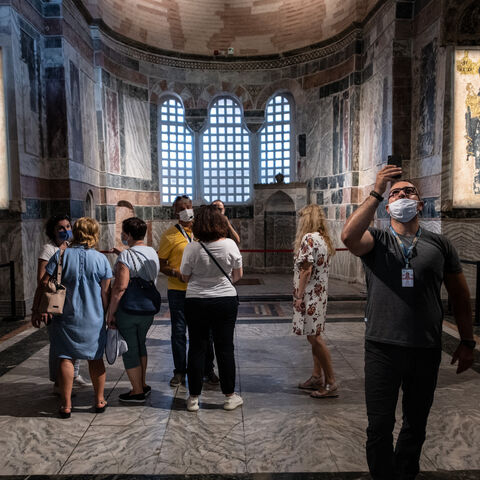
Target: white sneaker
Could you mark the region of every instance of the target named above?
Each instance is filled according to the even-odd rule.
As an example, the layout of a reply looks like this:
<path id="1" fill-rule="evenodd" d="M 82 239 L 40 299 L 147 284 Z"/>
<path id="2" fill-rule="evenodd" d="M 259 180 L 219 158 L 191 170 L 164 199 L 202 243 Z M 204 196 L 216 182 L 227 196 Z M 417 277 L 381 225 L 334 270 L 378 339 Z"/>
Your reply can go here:
<path id="1" fill-rule="evenodd" d="M 194 412 L 199 410 L 199 397 L 197 396 L 189 396 L 187 400 L 187 410 L 191 412 Z"/>
<path id="2" fill-rule="evenodd" d="M 239 406 L 243 405 L 243 400 L 241 396 L 236 393 L 232 393 L 234 394 L 230 396 L 226 396 L 226 398 L 224 404 L 224 409 L 227 410 L 233 410 Z"/>
<path id="3" fill-rule="evenodd" d="M 87 387 L 92 386 L 92 383 L 85 379 L 80 375 L 76 376 L 78 377 L 74 377 L 73 384 L 74 387 Z"/>

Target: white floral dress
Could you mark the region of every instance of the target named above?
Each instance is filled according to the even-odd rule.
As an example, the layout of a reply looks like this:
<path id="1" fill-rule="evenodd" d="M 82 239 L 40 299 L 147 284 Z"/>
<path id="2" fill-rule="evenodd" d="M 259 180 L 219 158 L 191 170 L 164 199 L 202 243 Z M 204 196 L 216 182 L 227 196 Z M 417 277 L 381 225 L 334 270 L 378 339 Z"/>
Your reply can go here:
<path id="1" fill-rule="evenodd" d="M 328 296 L 328 282 L 329 262 L 330 258 L 325 240 L 317 231 L 313 233 L 307 233 L 302 239 L 301 246 L 294 259 L 294 296 L 298 296 L 298 291 L 300 275 L 300 268 L 303 262 L 307 262 L 313 265 L 312 271 L 310 279 L 305 288 L 304 300 L 298 308 L 293 308 L 293 333 L 299 335 L 317 335 L 323 331 L 325 322 Z"/>

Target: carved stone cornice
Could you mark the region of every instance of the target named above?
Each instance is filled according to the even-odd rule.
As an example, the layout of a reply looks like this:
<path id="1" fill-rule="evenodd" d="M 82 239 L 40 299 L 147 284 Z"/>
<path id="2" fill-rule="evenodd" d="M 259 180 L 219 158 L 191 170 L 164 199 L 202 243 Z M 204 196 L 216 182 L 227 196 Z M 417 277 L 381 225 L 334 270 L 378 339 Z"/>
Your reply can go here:
<path id="1" fill-rule="evenodd" d="M 191 56 L 184 58 L 172 56 L 145 50 L 115 39 L 108 35 L 96 25 L 91 27 L 93 38 L 100 40 L 102 44 L 116 52 L 137 60 L 153 64 L 183 69 L 218 71 L 234 71 L 267 70 L 284 68 L 290 66 L 306 63 L 334 54 L 349 46 L 353 42 L 362 39 L 362 29 L 356 26 L 345 33 L 345 35 L 328 44 L 317 47 L 309 47 L 295 53 L 291 52 L 260 59 L 242 59 L 238 58 L 230 59 L 217 59 L 213 57 Z"/>

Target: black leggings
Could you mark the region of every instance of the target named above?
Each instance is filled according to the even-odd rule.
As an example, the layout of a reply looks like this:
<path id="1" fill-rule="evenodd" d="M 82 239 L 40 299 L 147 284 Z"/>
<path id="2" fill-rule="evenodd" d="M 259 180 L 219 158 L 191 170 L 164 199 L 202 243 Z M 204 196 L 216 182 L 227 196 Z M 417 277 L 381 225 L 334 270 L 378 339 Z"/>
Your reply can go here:
<path id="1" fill-rule="evenodd" d="M 234 339 L 233 337 L 238 308 L 238 301 L 236 297 L 197 298 L 185 298 L 185 314 L 189 335 L 188 363 L 187 370 L 190 395 L 196 396 L 201 394 L 204 374 L 205 356 L 208 349 L 210 330 L 212 333 L 220 380 L 221 389 L 224 394 L 234 393 L 235 383 Z"/>

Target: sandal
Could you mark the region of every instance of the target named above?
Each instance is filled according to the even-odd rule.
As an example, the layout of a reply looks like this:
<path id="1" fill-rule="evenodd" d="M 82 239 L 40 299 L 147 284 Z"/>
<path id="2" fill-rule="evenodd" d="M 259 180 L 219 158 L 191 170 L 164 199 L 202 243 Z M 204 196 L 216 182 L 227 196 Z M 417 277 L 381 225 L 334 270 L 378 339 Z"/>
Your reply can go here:
<path id="1" fill-rule="evenodd" d="M 58 414 L 59 413 L 60 418 L 65 419 L 67 419 L 71 417 L 71 413 L 72 407 L 70 407 L 60 406 L 59 410 Z"/>
<path id="2" fill-rule="evenodd" d="M 97 413 L 101 413 L 105 412 L 105 410 L 108 404 L 104 399 L 103 401 L 102 401 L 95 405 L 95 412 Z"/>
<path id="3" fill-rule="evenodd" d="M 321 387 L 320 389 L 314 391 L 309 395 L 313 398 L 335 398 L 339 396 L 338 388 L 336 384 L 331 385 L 329 384 L 325 384 L 327 385 Z"/>
<path id="4" fill-rule="evenodd" d="M 308 390 L 316 390 L 324 387 L 323 386 L 322 378 L 320 377 L 311 376 L 309 379 L 302 383 L 298 383 L 298 388 Z"/>

